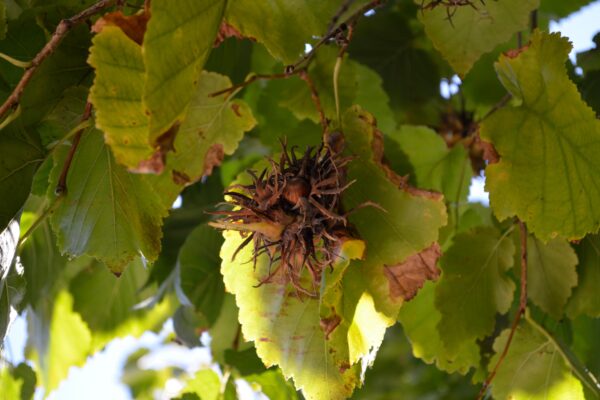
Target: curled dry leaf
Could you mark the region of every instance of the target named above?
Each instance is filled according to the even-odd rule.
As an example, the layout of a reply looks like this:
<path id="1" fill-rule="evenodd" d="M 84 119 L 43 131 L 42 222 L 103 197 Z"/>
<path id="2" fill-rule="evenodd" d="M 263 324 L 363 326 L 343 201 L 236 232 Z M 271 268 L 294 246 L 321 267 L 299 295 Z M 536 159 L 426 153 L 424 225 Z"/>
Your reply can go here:
<path id="1" fill-rule="evenodd" d="M 100 33 L 105 26 L 110 25 L 118 26 L 128 37 L 140 45 L 142 44 L 148 21 L 150 18 L 150 13 L 143 12 L 129 16 L 124 15 L 120 10 L 116 12 L 108 13 L 103 16 L 93 25 L 92 30 L 95 33 Z"/>
<path id="2" fill-rule="evenodd" d="M 437 261 L 441 255 L 440 245 L 436 242 L 426 249 L 409 257 L 403 262 L 399 264 L 390 266 L 385 266 L 385 274 L 388 279 L 390 291 L 390 296 L 394 299 L 401 298 L 406 301 L 411 300 L 423 286 L 427 280 L 435 280 L 439 277 L 440 271 L 436 265 Z"/>

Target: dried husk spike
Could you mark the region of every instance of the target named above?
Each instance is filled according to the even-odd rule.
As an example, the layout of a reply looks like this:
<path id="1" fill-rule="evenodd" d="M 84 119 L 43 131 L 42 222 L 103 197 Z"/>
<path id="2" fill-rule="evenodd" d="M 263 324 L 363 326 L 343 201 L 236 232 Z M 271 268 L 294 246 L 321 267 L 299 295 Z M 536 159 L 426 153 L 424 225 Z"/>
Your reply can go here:
<path id="1" fill-rule="evenodd" d="M 255 265 L 259 256 L 266 255 L 269 260 L 269 274 L 259 280 L 257 286 L 269 283 L 276 277 L 292 284 L 299 294 L 316 297 L 323 270 L 335 262 L 342 242 L 353 235 L 342 207 L 340 196 L 353 182 L 345 182 L 345 167 L 351 159 L 323 145 L 318 148 L 310 147 L 299 157 L 294 147 L 289 151 L 283 141 L 279 162 L 269 159 L 270 167 L 260 172 L 248 171 L 253 183 L 247 185 L 232 185 L 225 193 L 228 205 L 233 206 L 233 210 L 213 212 L 221 219 L 210 223 L 214 228 L 239 231 L 245 239 L 235 252 L 234 258 L 244 246 L 253 245 L 253 260 Z M 307 280 L 301 276 L 308 277 L 309 287 L 305 287 Z"/>

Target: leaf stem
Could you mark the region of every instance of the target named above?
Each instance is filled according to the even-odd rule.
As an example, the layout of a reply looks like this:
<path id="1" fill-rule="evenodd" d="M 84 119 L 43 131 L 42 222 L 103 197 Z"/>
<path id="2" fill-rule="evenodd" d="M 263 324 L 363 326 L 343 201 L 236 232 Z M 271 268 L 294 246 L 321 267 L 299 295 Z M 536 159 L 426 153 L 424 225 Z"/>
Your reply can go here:
<path id="1" fill-rule="evenodd" d="M 12 92 L 6 100 L 0 107 L 0 118 L 4 117 L 8 111 L 15 108 L 18 104 L 22 94 L 27 85 L 30 81 L 38 68 L 46 58 L 52 54 L 67 34 L 71 31 L 73 27 L 85 21 L 92 16 L 113 5 L 116 0 L 101 0 L 78 14 L 70 18 L 61 20 L 51 38 L 35 57 L 31 61 L 29 66 Z"/>
<path id="2" fill-rule="evenodd" d="M 17 244 L 17 254 L 20 254 L 22 247 L 28 239 L 33 233 L 44 221 L 49 215 L 53 213 L 58 206 L 62 200 L 62 197 L 59 197 L 45 210 L 42 213 L 34 222 L 29 228 L 20 238 Z"/>
<path id="3" fill-rule="evenodd" d="M 326 135 L 328 128 L 328 123 L 324 113 L 320 99 L 318 93 L 314 84 L 312 80 L 308 74 L 305 69 L 301 69 L 299 75 L 299 77 L 306 82 L 311 94 L 311 97 L 314 104 L 319 115 L 321 125 L 323 130 L 323 134 Z"/>
<path id="4" fill-rule="evenodd" d="M 521 249 L 521 274 L 519 307 L 511 326 L 509 335 L 503 350 L 494 367 L 486 379 L 476 399 L 481 400 L 484 396 L 493 379 L 496 375 L 499 368 L 506 356 L 510 347 L 513 338 L 522 316 L 525 314 L 527 303 L 527 229 L 524 223 L 520 220 L 517 221 L 520 229 Z"/>
<path id="5" fill-rule="evenodd" d="M 569 354 L 568 350 L 549 332 L 542 326 L 538 323 L 527 313 L 525 316 L 525 320 L 533 326 L 538 331 L 542 334 L 556 347 L 563 358 L 580 381 L 584 383 L 595 395 L 596 397 L 600 398 L 600 384 L 596 378 L 573 354 Z"/>
<path id="6" fill-rule="evenodd" d="M 6 54 L 0 52 L 0 58 L 1 58 L 13 65 L 20 68 L 26 69 L 30 67 L 31 66 L 31 62 L 23 61 L 18 60 Z"/>
<path id="7" fill-rule="evenodd" d="M 59 179 L 57 185 L 55 189 L 55 193 L 57 196 L 61 196 L 65 194 L 67 190 L 67 186 L 66 182 L 68 173 L 75 153 L 80 141 L 83 131 L 84 133 L 85 126 L 83 126 L 74 134 L 73 141 L 70 149 L 60 174 Z M 87 121 L 91 116 L 92 106 L 90 102 L 87 102 L 85 108 L 84 112 L 81 119 L 82 122 Z"/>

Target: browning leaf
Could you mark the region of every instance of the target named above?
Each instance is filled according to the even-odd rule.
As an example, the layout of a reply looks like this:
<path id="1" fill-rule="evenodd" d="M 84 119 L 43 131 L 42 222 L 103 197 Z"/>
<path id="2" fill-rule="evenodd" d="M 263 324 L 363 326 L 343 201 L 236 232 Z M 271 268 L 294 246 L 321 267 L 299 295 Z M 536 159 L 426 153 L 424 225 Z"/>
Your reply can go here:
<path id="1" fill-rule="evenodd" d="M 222 143 L 216 143 L 210 147 L 206 153 L 204 160 L 204 168 L 203 175 L 206 176 L 211 175 L 214 167 L 220 165 L 224 158 L 224 149 Z"/>
<path id="2" fill-rule="evenodd" d="M 437 261 L 441 255 L 440 245 L 436 241 L 428 248 L 420 252 L 409 257 L 402 263 L 390 266 L 385 265 L 385 274 L 389 281 L 390 295 L 394 300 L 400 297 L 407 302 L 412 299 L 422 287 L 427 280 L 436 280 L 439 276 L 440 272 L 436 265 Z"/>
<path id="3" fill-rule="evenodd" d="M 150 14 L 145 12 L 130 16 L 126 16 L 120 11 L 110 13 L 106 14 L 102 17 L 93 25 L 92 30 L 95 33 L 100 33 L 105 26 L 110 25 L 118 26 L 127 36 L 140 45 L 142 44 L 148 20 L 150 19 Z"/>
<path id="4" fill-rule="evenodd" d="M 219 46 L 224 40 L 230 37 L 234 37 L 238 39 L 242 39 L 247 38 L 253 41 L 256 41 L 256 39 L 252 37 L 246 37 L 238 30 L 236 28 L 225 21 L 223 21 L 220 26 L 215 39 L 213 46 L 215 48 Z"/>

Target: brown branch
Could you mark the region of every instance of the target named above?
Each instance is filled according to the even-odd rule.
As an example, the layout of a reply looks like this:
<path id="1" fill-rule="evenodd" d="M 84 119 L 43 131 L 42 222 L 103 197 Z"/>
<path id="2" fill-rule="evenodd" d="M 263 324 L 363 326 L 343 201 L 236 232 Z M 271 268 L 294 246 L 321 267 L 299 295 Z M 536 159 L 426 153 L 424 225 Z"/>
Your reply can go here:
<path id="1" fill-rule="evenodd" d="M 309 52 L 304 55 L 295 63 L 286 67 L 286 71 L 290 72 L 298 69 L 302 64 L 304 69 L 309 65 L 317 50 L 323 45 L 344 32 L 349 25 L 353 25 L 357 20 L 367 12 L 382 5 L 387 0 L 372 0 L 358 9 L 336 27 L 331 27 L 328 31 L 312 48 Z M 339 10 L 333 18 L 334 19 L 341 17 L 339 16 L 346 10 L 341 9 L 341 14 Z"/>
<path id="2" fill-rule="evenodd" d="M 83 132 L 85 128 L 82 128 L 76 132 L 73 138 L 72 144 L 68 154 L 65 160 L 57 185 L 55 189 L 55 196 L 61 196 L 66 194 L 67 188 L 66 182 L 68 173 L 75 153 L 80 141 Z M 81 119 L 82 122 L 87 120 L 91 117 L 92 105 L 90 102 L 87 102 L 85 108 L 84 112 Z"/>
<path id="3" fill-rule="evenodd" d="M 489 117 L 497 111 L 502 108 L 512 99 L 512 95 L 510 93 L 506 93 L 501 100 L 492 107 L 482 118 L 477 121 L 478 125 L 480 123 Z"/>
<path id="4" fill-rule="evenodd" d="M 61 20 L 51 38 L 48 42 L 33 59 L 30 66 L 26 70 L 21 79 L 16 86 L 13 91 L 0 107 L 0 118 L 3 118 L 8 111 L 16 108 L 20 100 L 22 94 L 25 88 L 32 78 L 37 69 L 45 59 L 53 53 L 60 43 L 73 27 L 85 21 L 90 17 L 113 5 L 116 0 L 101 0 L 78 14 L 70 18 Z"/>
<path id="5" fill-rule="evenodd" d="M 254 82 L 258 80 L 284 79 L 294 75 L 301 71 L 293 71 L 295 72 L 276 74 L 257 74 L 253 75 L 245 81 L 227 88 L 212 93 L 207 96 L 210 97 L 215 97 L 219 96 L 223 94 L 228 94 L 245 87 Z"/>
<path id="6" fill-rule="evenodd" d="M 527 302 L 527 230 L 525 224 L 519 220 L 518 223 L 520 228 L 521 250 L 521 273 L 520 290 L 519 307 L 512 324 L 511 327 L 508 339 L 501 354 L 496 364 L 484 383 L 476 399 L 481 400 L 485 394 L 487 389 L 496 375 L 499 368 L 506 356 L 510 347 L 512 340 L 520 321 L 526 310 Z"/>
<path id="7" fill-rule="evenodd" d="M 307 70 L 301 69 L 299 75 L 299 77 L 306 82 L 311 94 L 312 101 L 314 102 L 316 108 L 319 115 L 321 125 L 323 129 L 323 134 L 326 135 L 328 128 L 328 123 L 324 113 L 320 99 L 318 93 L 314 84 L 312 80 L 306 71 Z"/>

